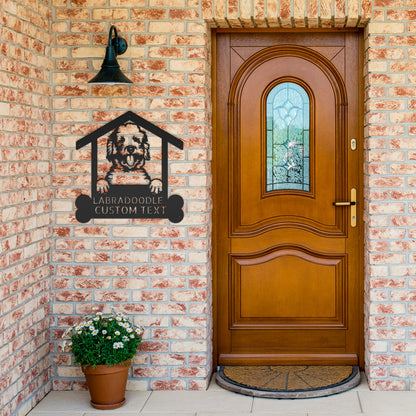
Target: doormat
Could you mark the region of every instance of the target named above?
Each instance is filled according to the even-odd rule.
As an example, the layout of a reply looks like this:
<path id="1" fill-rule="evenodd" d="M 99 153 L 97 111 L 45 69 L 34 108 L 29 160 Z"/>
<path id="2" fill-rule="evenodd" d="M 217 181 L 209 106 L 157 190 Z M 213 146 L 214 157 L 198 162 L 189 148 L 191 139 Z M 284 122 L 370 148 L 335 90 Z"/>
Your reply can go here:
<path id="1" fill-rule="evenodd" d="M 343 392 L 351 389 L 360 383 L 360 373 L 358 366 L 301 366 L 221 366 L 218 371 L 216 377 L 217 384 L 226 389 L 246 395 L 258 397 L 284 399 L 290 399 L 311 398 L 327 396 Z"/>

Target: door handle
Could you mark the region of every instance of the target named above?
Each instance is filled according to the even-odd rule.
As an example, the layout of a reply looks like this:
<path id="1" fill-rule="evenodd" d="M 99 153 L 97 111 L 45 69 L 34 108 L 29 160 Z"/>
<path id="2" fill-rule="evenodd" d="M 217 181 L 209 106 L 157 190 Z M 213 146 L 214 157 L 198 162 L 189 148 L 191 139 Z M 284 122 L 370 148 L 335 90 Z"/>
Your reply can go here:
<path id="1" fill-rule="evenodd" d="M 349 202 L 333 202 L 333 205 L 336 206 L 351 206 L 356 205 L 356 202 L 352 201 L 347 201 Z"/>
<path id="2" fill-rule="evenodd" d="M 351 208 L 350 212 L 351 218 L 351 227 L 356 227 L 356 188 L 352 188 L 351 191 L 351 200 L 346 202 L 333 202 L 334 207 L 335 206 L 350 206 Z"/>

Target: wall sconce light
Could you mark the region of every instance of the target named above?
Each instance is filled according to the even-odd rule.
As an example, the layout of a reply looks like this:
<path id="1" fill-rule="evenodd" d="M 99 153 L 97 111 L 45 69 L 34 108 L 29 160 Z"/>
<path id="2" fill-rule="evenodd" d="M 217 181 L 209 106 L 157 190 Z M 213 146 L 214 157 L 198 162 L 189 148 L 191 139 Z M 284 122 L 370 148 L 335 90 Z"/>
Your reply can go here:
<path id="1" fill-rule="evenodd" d="M 106 48 L 106 53 L 102 64 L 101 69 L 97 75 L 89 81 L 89 83 L 110 84 L 109 85 L 131 83 L 133 82 L 125 76 L 121 71 L 118 63 L 116 57 L 124 53 L 127 49 L 127 43 L 125 39 L 118 37 L 116 27 L 112 25 L 109 32 L 108 46 Z"/>

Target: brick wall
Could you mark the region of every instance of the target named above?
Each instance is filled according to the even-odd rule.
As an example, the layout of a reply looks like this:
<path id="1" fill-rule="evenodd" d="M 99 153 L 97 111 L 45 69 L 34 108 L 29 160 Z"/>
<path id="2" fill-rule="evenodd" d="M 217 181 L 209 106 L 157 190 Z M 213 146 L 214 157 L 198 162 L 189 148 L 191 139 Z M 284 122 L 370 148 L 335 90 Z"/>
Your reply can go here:
<path id="1" fill-rule="evenodd" d="M 54 61 L 53 82 L 54 128 L 53 214 L 54 232 L 53 263 L 54 267 L 53 296 L 54 389 L 86 388 L 79 368 L 73 365 L 71 355 L 61 350 L 61 335 L 64 329 L 94 306 L 109 312 L 111 306 L 132 316 L 135 322 L 146 327 L 142 351 L 135 357 L 128 389 L 206 389 L 211 367 L 211 315 L 210 218 L 211 204 L 210 151 L 211 145 L 209 36 L 208 29 L 201 19 L 199 2 L 195 0 L 109 0 L 78 1 L 55 0 L 54 4 L 52 57 Z M 185 219 L 177 225 L 164 220 L 93 220 L 83 225 L 75 220 L 74 200 L 81 193 L 89 194 L 91 177 L 90 148 L 75 150 L 75 141 L 128 110 L 133 111 L 184 141 L 184 151 L 171 147 L 169 151 L 169 185 L 171 193 L 182 195 L 185 201 Z M 118 57 L 119 65 L 134 84 L 113 86 L 87 84 L 101 66 L 111 23 L 116 26 L 118 35 L 126 39 L 129 46 L 126 53 Z"/>
<path id="2" fill-rule="evenodd" d="M 51 62 L 50 57 L 50 8 L 47 1 L 22 2 L 10 0 L 0 4 L 0 217 L 0 388 L 0 414 L 6 416 L 12 414 L 25 415 L 50 389 L 49 319 L 50 305 L 50 281 L 51 215 L 50 211 L 51 187 L 51 156 L 52 140 L 51 136 L 50 79 Z"/>
<path id="3" fill-rule="evenodd" d="M 372 389 L 395 390 L 416 389 L 416 335 L 415 302 L 416 298 L 415 233 L 416 219 L 415 215 L 416 183 L 414 178 L 415 168 L 416 131 L 415 127 L 416 89 L 414 85 L 416 78 L 416 23 L 416 2 L 411 0 L 394 0 L 390 1 L 375 1 L 372 22 L 366 27 L 365 36 L 366 74 L 365 131 L 366 239 L 366 315 L 367 371 Z"/>

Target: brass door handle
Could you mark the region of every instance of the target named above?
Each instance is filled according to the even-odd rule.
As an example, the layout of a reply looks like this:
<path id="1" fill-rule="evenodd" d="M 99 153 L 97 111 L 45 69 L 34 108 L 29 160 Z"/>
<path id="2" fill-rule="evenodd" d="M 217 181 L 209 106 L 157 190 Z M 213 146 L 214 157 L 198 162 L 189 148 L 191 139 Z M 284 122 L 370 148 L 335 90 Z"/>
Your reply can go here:
<path id="1" fill-rule="evenodd" d="M 356 188 L 352 188 L 351 191 L 351 201 L 343 202 L 333 202 L 334 207 L 335 206 L 351 206 L 351 214 L 350 212 L 351 218 L 351 227 L 356 227 Z"/>
<path id="2" fill-rule="evenodd" d="M 349 202 L 333 202 L 333 205 L 336 206 L 349 206 L 356 205 L 356 202 L 352 201 L 347 201 Z"/>

